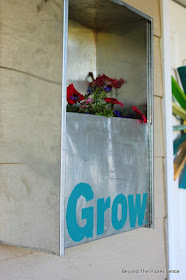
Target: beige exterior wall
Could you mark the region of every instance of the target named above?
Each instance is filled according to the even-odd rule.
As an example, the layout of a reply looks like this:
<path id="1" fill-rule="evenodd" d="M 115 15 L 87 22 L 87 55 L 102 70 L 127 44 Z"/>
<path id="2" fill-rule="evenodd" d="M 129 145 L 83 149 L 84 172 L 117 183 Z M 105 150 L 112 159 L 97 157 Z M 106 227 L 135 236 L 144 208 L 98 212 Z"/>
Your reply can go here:
<path id="1" fill-rule="evenodd" d="M 165 197 L 164 180 L 163 159 L 164 155 L 163 134 L 162 108 L 161 104 L 163 95 L 160 44 L 161 33 L 160 14 L 160 5 L 159 0 L 127 0 L 126 2 L 153 17 L 154 21 L 154 138 L 155 142 L 154 151 L 155 180 L 154 184 L 155 190 L 155 229 L 149 229 L 143 228 L 114 236 L 79 246 L 73 248 L 67 249 L 65 257 L 58 257 L 51 255 L 2 245 L 0 248 L 0 279 L 5 280 L 44 280 L 99 279 L 116 280 L 125 279 L 155 279 L 160 280 L 166 279 L 166 273 L 140 274 L 131 273 L 127 275 L 122 273 L 122 269 L 132 270 L 141 269 L 155 269 L 159 270 L 166 269 L 166 250 L 164 226 L 164 219 L 166 215 L 165 208 Z M 33 0 L 35 1 L 12 0 L 8 1 L 0 0 L 1 23 L 0 28 L 0 71 L 1 75 L 0 88 L 1 92 L 12 93 L 18 82 L 24 91 L 29 86 L 25 79 L 25 75 L 33 85 L 40 87 L 40 82 L 48 91 L 48 85 L 53 84 L 58 91 L 60 87 L 60 76 L 56 74 L 56 68 L 60 72 L 61 55 L 55 48 L 56 41 L 53 37 L 53 32 L 60 31 L 60 21 L 58 1 L 45 1 Z M 14 158 L 8 157 L 6 151 L 4 153 L 1 145 L 0 168 L 14 168 Z M 51 66 L 50 60 L 46 60 L 46 54 L 42 44 L 46 41 L 50 42 L 46 47 L 46 51 L 53 56 L 53 63 Z M 36 17 L 36 8 L 42 7 L 40 12 L 42 17 L 39 21 Z M 6 138 L 8 142 L 12 136 L 11 132 L 7 131 Z M 6 119 L 1 115 L 1 127 L 5 125 Z M 42 32 L 37 33 L 37 26 L 42 24 Z M 1 143 L 5 143 L 4 135 L 1 133 Z M 55 13 L 55 19 L 50 17 L 51 11 Z M 33 32 L 35 40 L 31 40 Z M 32 24 L 27 24 L 28 18 Z M 10 180 L 4 186 L 5 190 Z M 11 124 L 8 125 L 10 131 L 11 129 Z M 5 101 L 1 99 L 0 104 Z M 25 25 L 21 24 L 25 21 Z M 7 170 L 6 174 L 10 174 Z"/>
<path id="2" fill-rule="evenodd" d="M 172 197 L 174 197 L 174 206 L 169 214 L 171 220 L 171 224 L 176 228 L 176 231 L 172 231 L 172 239 L 173 241 L 170 246 L 172 251 L 171 258 L 172 267 L 177 267 L 181 271 L 180 276 L 176 278 L 181 280 L 186 278 L 186 268 L 185 264 L 186 254 L 186 240 L 185 236 L 186 228 L 185 218 L 186 206 L 185 202 L 186 198 L 186 193 L 184 189 L 179 189 L 179 176 L 176 181 L 173 181 L 172 186 Z M 186 22 L 186 8 L 171 0 L 169 0 L 170 10 L 170 37 L 171 59 L 171 74 L 177 79 L 175 71 L 179 66 L 186 65 L 186 28 L 185 30 Z M 173 116 L 172 119 L 172 125 L 180 125 L 180 121 Z M 180 135 L 180 132 L 174 130 L 173 135 L 173 140 Z"/>

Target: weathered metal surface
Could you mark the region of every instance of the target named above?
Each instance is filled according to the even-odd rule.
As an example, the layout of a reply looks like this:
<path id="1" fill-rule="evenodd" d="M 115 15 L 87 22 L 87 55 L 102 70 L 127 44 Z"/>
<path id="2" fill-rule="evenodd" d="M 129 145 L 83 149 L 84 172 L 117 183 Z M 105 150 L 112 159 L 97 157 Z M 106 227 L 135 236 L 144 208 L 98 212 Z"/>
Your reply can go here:
<path id="1" fill-rule="evenodd" d="M 137 120 L 116 118 L 108 118 L 100 116 L 94 116 L 82 114 L 67 113 L 67 145 L 66 168 L 65 208 L 66 210 L 69 197 L 72 191 L 77 184 L 82 182 L 90 185 L 94 193 L 94 199 L 87 203 L 83 197 L 79 198 L 76 211 L 79 226 L 83 227 L 85 224 L 85 220 L 82 220 L 82 209 L 91 205 L 94 207 L 94 225 L 93 238 L 89 239 L 84 238 L 81 242 L 74 242 L 69 235 L 65 226 L 65 247 L 68 247 L 115 234 L 121 232 L 127 231 L 131 229 L 128 215 L 124 228 L 118 231 L 111 226 L 111 212 L 109 208 L 105 214 L 105 233 L 97 237 L 96 231 L 97 207 L 97 199 L 111 197 L 111 206 L 114 199 L 117 195 L 122 193 L 126 196 L 133 194 L 140 194 L 149 193 L 149 157 L 148 124 L 139 124 Z M 148 202 L 146 212 L 143 226 L 148 225 Z"/>
<path id="2" fill-rule="evenodd" d="M 147 16 L 121 1 L 117 0 L 110 1 L 106 0 L 91 0 L 85 1 L 73 0 L 69 0 L 69 18 L 74 21 L 76 21 L 85 26 L 89 28 L 93 29 L 97 31 L 109 31 L 113 30 L 118 31 L 123 25 L 123 31 L 127 25 L 128 26 L 133 23 L 144 19 L 144 17 L 150 21 L 150 17 Z"/>
<path id="3" fill-rule="evenodd" d="M 112 32 L 105 32 L 101 31 L 97 33 L 96 38 L 96 70 L 98 75 L 102 75 L 104 73 L 110 77 L 117 78 L 123 78 L 127 82 L 118 90 L 119 94 L 118 98 L 124 105 L 143 106 L 147 103 L 147 80 L 148 62 L 146 26 L 146 22 L 140 21 L 131 25 L 125 33 L 122 26 L 120 26 L 120 33 Z M 123 108 L 119 108 L 119 110 L 126 109 L 125 106 Z M 122 10 L 122 6 L 120 9 Z"/>
<path id="4" fill-rule="evenodd" d="M 67 63 L 68 64 L 67 71 L 67 85 L 73 83 L 76 89 L 81 93 L 85 94 L 87 89 L 88 84 L 86 78 L 89 72 L 93 72 L 96 77 L 96 33 L 95 31 L 84 26 L 78 23 L 73 21 L 69 21 L 68 30 L 68 49 L 67 54 L 68 58 Z M 66 97 L 66 90 L 65 95 Z"/>

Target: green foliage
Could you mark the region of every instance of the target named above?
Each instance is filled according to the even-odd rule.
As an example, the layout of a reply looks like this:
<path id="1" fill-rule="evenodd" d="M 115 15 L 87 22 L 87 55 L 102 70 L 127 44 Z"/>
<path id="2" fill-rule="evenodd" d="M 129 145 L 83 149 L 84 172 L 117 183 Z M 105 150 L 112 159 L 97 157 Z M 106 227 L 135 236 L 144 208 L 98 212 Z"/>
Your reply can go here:
<path id="1" fill-rule="evenodd" d="M 86 95 L 84 100 L 80 102 L 76 102 L 75 104 L 67 104 L 67 112 L 72 112 L 89 114 L 103 116 L 109 117 L 113 117 L 114 116 L 113 112 L 116 104 L 112 104 L 105 101 L 104 98 L 108 98 L 108 87 L 107 89 L 101 88 L 91 88 L 88 90 L 88 94 Z M 109 92 L 111 97 L 113 94 L 110 89 Z"/>

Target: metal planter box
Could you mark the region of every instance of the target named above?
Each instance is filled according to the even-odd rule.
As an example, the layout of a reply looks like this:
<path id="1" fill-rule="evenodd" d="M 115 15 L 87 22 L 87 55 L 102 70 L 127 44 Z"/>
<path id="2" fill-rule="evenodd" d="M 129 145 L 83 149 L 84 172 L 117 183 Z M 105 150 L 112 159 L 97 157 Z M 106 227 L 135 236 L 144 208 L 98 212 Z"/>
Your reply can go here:
<path id="1" fill-rule="evenodd" d="M 64 188 L 65 196 L 65 247 L 69 247 L 140 227 L 151 227 L 153 222 L 153 189 L 152 185 L 153 171 L 153 159 L 152 106 L 153 102 L 152 83 L 152 20 L 147 16 L 137 11 L 120 1 L 88 1 L 81 3 L 71 0 L 69 4 L 68 38 L 67 85 L 73 83 L 78 91 L 85 94 L 87 87 L 86 77 L 88 72 L 93 72 L 95 76 L 105 74 L 111 77 L 124 78 L 127 82 L 120 90 L 119 101 L 123 102 L 124 108 L 132 106 L 141 107 L 147 106 L 147 124 L 140 124 L 137 120 L 131 119 L 110 118 L 72 113 L 67 113 L 66 120 L 66 150 L 66 179 Z"/>
<path id="2" fill-rule="evenodd" d="M 140 124 L 133 119 L 110 118 L 99 116 L 95 116 L 71 113 L 67 113 L 67 146 L 66 169 L 66 181 L 65 196 L 66 221 L 65 234 L 65 246 L 68 247 L 129 230 L 143 226 L 150 226 L 150 207 L 149 189 L 150 183 L 150 166 L 148 130 L 148 124 Z M 83 211 L 87 211 L 87 216 L 83 217 Z"/>

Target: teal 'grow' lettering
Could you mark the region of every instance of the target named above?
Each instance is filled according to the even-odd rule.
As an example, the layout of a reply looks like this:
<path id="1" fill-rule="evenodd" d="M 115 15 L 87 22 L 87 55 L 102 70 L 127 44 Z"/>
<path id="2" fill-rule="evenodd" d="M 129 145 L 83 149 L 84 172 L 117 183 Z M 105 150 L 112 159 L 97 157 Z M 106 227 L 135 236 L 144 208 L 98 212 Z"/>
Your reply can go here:
<path id="1" fill-rule="evenodd" d="M 123 194 L 118 194 L 114 199 L 111 206 L 111 197 L 103 198 L 99 198 L 97 201 L 97 222 L 95 226 L 97 225 L 97 235 L 104 234 L 105 220 L 105 216 L 109 217 L 111 223 L 113 227 L 116 231 L 121 230 L 125 226 L 127 219 L 129 220 L 131 229 L 132 228 L 136 227 L 136 222 L 140 227 L 144 224 L 146 206 L 147 202 L 147 193 L 144 193 L 142 197 L 142 203 L 141 200 L 141 194 L 131 195 L 127 197 Z M 67 206 L 66 219 L 67 229 L 70 236 L 73 241 L 78 242 L 85 238 L 93 238 L 94 220 L 94 206 L 82 208 L 81 213 L 77 213 L 77 203 L 78 199 L 82 196 L 93 205 L 96 205 L 94 201 L 94 194 L 90 185 L 85 183 L 81 183 L 76 185 L 69 198 Z M 81 219 L 85 219 L 87 224 L 83 227 L 80 226 L 77 221 L 77 215 L 80 215 Z M 121 207 L 121 217 L 122 218 L 118 219 L 118 210 L 119 204 Z"/>
<path id="2" fill-rule="evenodd" d="M 105 212 L 109 207 L 110 209 L 110 200 L 111 200 L 109 196 L 104 202 L 104 198 L 98 199 L 97 204 L 97 235 L 103 234 L 104 232 L 104 216 Z"/>
<path id="3" fill-rule="evenodd" d="M 116 197 L 113 202 L 112 209 L 112 224 L 115 229 L 118 230 L 122 229 L 126 222 L 127 218 L 127 202 L 126 197 L 122 194 L 121 194 L 117 196 Z M 119 222 L 118 217 L 118 205 L 121 204 L 122 210 L 121 220 Z"/>
<path id="4" fill-rule="evenodd" d="M 84 237 L 91 238 L 93 234 L 93 207 L 90 207 L 82 209 L 82 219 L 86 219 L 87 220 L 87 224 L 82 228 L 78 225 L 76 217 L 76 209 L 77 201 L 80 196 L 84 196 L 86 200 L 86 201 L 90 201 L 94 197 L 92 189 L 89 184 L 81 183 L 75 187 L 70 196 L 68 201 L 66 219 L 68 232 L 73 241 L 77 242 L 81 241 Z"/>
<path id="5" fill-rule="evenodd" d="M 134 206 L 134 200 L 133 195 L 129 195 L 128 197 L 129 211 L 130 215 L 129 216 L 130 220 L 130 224 L 131 228 L 134 228 L 136 224 L 136 219 L 138 214 L 138 226 L 142 226 L 143 224 L 145 213 L 146 206 L 147 200 L 147 193 L 145 193 L 143 194 L 143 198 L 142 207 L 141 204 L 141 195 L 139 194 L 136 195 L 136 201 Z"/>

